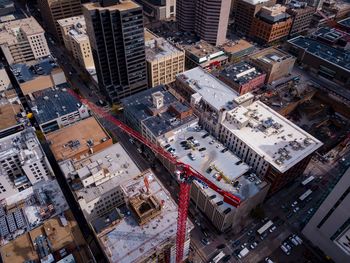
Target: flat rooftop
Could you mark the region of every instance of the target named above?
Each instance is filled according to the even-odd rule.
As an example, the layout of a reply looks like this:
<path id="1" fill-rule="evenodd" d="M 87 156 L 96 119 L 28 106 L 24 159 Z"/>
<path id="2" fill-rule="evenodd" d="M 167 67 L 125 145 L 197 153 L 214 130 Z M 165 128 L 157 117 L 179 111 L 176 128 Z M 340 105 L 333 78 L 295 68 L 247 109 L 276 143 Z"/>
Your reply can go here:
<path id="1" fill-rule="evenodd" d="M 90 148 L 94 148 L 98 146 L 106 141 L 111 140 L 109 136 L 105 131 L 99 124 L 94 117 L 90 117 L 76 123 L 52 132 L 46 135 L 46 139 L 50 142 L 50 147 L 57 161 L 68 159 L 76 156 L 80 154 L 84 156 L 88 152 Z"/>
<path id="2" fill-rule="evenodd" d="M 15 76 L 18 82 L 21 84 L 34 79 L 41 76 L 46 76 L 51 74 L 55 69 L 59 69 L 60 68 L 56 61 L 50 56 L 46 58 L 41 60 L 40 60 L 24 63 L 22 63 L 11 65 L 11 69 Z"/>
<path id="3" fill-rule="evenodd" d="M 62 226 L 61 216 L 57 216 L 47 220 L 39 227 L 18 237 L 0 248 L 1 257 L 4 263 L 19 263 L 28 262 L 29 260 L 40 261 L 40 255 L 37 250 L 37 240 L 43 237 L 50 242 L 52 250 L 48 249 L 47 252 L 55 252 L 68 246 L 72 246 L 75 247 L 79 245 L 82 248 L 87 245 L 80 231 L 77 223 L 75 220 L 71 211 L 67 210 L 63 214 L 67 224 L 66 226 Z M 74 251 L 73 253 L 75 261 L 73 262 L 82 263 L 90 258 L 82 258 L 80 257 L 86 253 L 81 253 Z"/>
<path id="4" fill-rule="evenodd" d="M 144 33 L 145 43 L 147 43 L 149 41 L 159 38 L 159 36 L 158 36 L 150 30 L 146 28 L 144 28 Z"/>
<path id="5" fill-rule="evenodd" d="M 74 96 L 67 92 L 67 88 L 61 87 L 57 87 L 35 92 L 33 95 L 34 99 L 28 102 L 29 105 L 35 117 L 39 124 L 42 124 L 52 120 L 54 120 L 61 116 L 69 114 L 79 110 L 82 106 L 79 100 Z"/>
<path id="6" fill-rule="evenodd" d="M 338 21 L 338 25 L 339 24 L 345 27 L 350 29 L 350 17 L 349 17 L 347 18 L 346 18 L 340 21 Z"/>
<path id="7" fill-rule="evenodd" d="M 231 89 L 230 87 L 207 72 L 200 67 L 197 67 L 177 75 L 177 78 L 186 83 L 192 89 L 194 93 L 198 93 L 201 97 L 201 99 L 205 101 L 218 111 L 222 108 L 226 106 L 228 102 L 233 100 L 238 97 L 238 93 Z"/>
<path id="8" fill-rule="evenodd" d="M 302 129 L 273 110 L 260 101 L 256 101 L 247 107 L 239 106 L 227 112 L 223 125 L 225 127 L 246 144 L 275 168 L 282 173 L 289 169 L 322 146 L 321 142 L 306 132 Z"/>
<path id="9" fill-rule="evenodd" d="M 137 8 L 140 8 L 140 5 L 139 5 L 134 2 L 130 0 L 123 0 L 125 1 L 108 6 L 103 6 L 98 2 L 91 3 L 87 3 L 83 5 L 87 10 L 96 10 L 94 9 L 101 10 L 113 10 L 124 11 Z"/>
<path id="10" fill-rule="evenodd" d="M 196 119 L 196 117 L 192 114 L 183 118 L 179 118 L 179 114 L 193 110 L 189 106 L 179 101 L 176 97 L 166 90 L 164 86 L 161 85 L 156 87 L 143 91 L 129 97 L 122 99 L 122 102 L 127 112 L 132 115 L 134 119 L 144 124 L 155 136 L 159 136 L 168 132 Z M 159 92 L 163 95 L 164 106 L 160 109 L 155 109 L 152 99 L 152 94 L 156 93 Z"/>
<path id="11" fill-rule="evenodd" d="M 339 50 L 341 49 L 334 48 L 319 41 L 307 37 L 299 36 L 298 37 L 288 40 L 289 43 L 304 50 L 308 53 L 313 55 L 317 57 L 349 72 L 350 74 L 350 57 L 347 51 Z"/>
<path id="12" fill-rule="evenodd" d="M 278 4 L 275 5 L 270 7 L 264 6 L 261 9 L 258 13 L 257 16 L 258 17 L 262 20 L 268 23 L 275 23 L 283 21 L 291 17 L 287 12 L 286 14 L 286 7 Z"/>
<path id="13" fill-rule="evenodd" d="M 76 16 L 65 18 L 58 20 L 57 21 L 58 24 L 63 27 L 71 26 L 76 24 L 81 23 L 85 24 L 85 19 L 83 15 L 79 15 L 81 16 Z"/>
<path id="14" fill-rule="evenodd" d="M 236 83 L 239 85 L 243 85 L 262 75 L 263 73 L 247 62 L 242 61 L 242 62 L 225 67 L 220 73 L 223 77 L 230 79 L 231 81 Z"/>
<path id="15" fill-rule="evenodd" d="M 84 159 L 75 162 L 70 159 L 60 163 L 60 167 L 66 178 L 78 177 L 80 181 L 80 184 L 75 181 L 74 186 L 72 184 L 72 187 L 78 199 L 83 198 L 87 203 L 99 197 L 103 194 L 108 192 L 117 186 L 122 184 L 131 178 L 141 174 L 141 172 L 124 149 L 119 143 L 117 143 Z M 100 181 L 96 181 L 85 188 L 82 181 L 101 172 L 104 171 L 102 176 L 98 177 Z"/>
<path id="16" fill-rule="evenodd" d="M 254 47 L 254 45 L 243 39 L 240 39 L 236 41 L 230 41 L 220 46 L 226 53 L 233 54 L 241 52 L 248 49 L 253 49 Z"/>
<path id="17" fill-rule="evenodd" d="M 271 1 L 269 0 L 244 0 L 244 2 L 254 5 L 265 3 Z"/>
<path id="18" fill-rule="evenodd" d="M 342 38 L 344 35 L 344 34 L 333 28 L 324 27 L 320 28 L 315 32 L 312 34 L 317 38 L 319 38 L 329 42 L 335 42 Z"/>
<path id="19" fill-rule="evenodd" d="M 138 223 L 133 213 L 127 215 L 122 219 L 117 220 L 106 229 L 98 234 L 98 238 L 110 262 L 127 263 L 141 261 L 151 255 L 158 246 L 159 250 L 163 245 L 171 242 L 175 243 L 177 224 L 177 206 L 166 189 L 156 177 L 150 169 L 141 174 L 144 176 L 131 177 L 123 185 L 128 200 L 142 193 L 145 194 L 146 190 L 144 183 L 144 177 L 148 178 L 150 193 L 158 200 L 163 202 L 160 215 L 141 226 Z M 193 226 L 191 222 L 187 219 L 187 226 L 190 232 Z"/>
<path id="20" fill-rule="evenodd" d="M 202 66 L 206 66 L 209 65 L 210 61 L 215 60 L 219 61 L 228 59 L 224 52 L 217 47 L 203 40 L 201 40 L 193 44 L 183 44 L 182 46 L 186 52 L 186 56 L 190 58 Z"/>
<path id="21" fill-rule="evenodd" d="M 1 212 L 0 219 L 0 229 L 2 237 L 1 241 L 1 245 L 7 244 L 17 237 L 42 225 L 50 218 L 56 217 L 69 209 L 69 207 L 63 194 L 56 180 L 51 180 L 45 181 L 43 180 L 26 189 L 2 200 L 0 207 Z"/>
<path id="22" fill-rule="evenodd" d="M 16 125 L 22 122 L 23 119 L 22 112 L 23 109 L 21 105 L 17 104 L 7 103 L 9 104 L 5 104 L 1 105 L 0 103 L 0 130 L 6 129 Z"/>
<path id="23" fill-rule="evenodd" d="M 250 167 L 229 150 L 222 152 L 226 147 L 223 145 L 213 137 L 209 135 L 205 138 L 202 137 L 207 134 L 207 131 L 200 129 L 198 125 L 194 124 L 178 133 L 169 139 L 170 140 L 164 138 L 158 141 L 163 147 L 167 144 L 171 144 L 167 149 L 171 148 L 175 149 L 174 155 L 176 156 L 179 161 L 190 165 L 196 170 L 219 187 L 240 197 L 243 201 L 255 195 L 260 189 L 260 185 L 255 184 L 256 182 L 252 182 L 246 179 L 245 175 L 249 174 Z M 217 198 L 213 201 L 223 201 L 223 197 L 210 189 L 207 186 L 200 183 L 209 196 L 215 194 Z M 187 149 L 181 145 L 181 141 L 188 141 L 191 146 Z M 232 185 L 237 181 L 243 186 L 239 189 L 238 189 Z M 227 203 L 222 207 L 223 211 L 229 207 L 235 209 Z M 191 143 L 186 139 L 194 137 L 193 138 Z M 194 147 L 194 143 L 200 144 Z M 190 156 L 191 153 L 193 157 Z"/>
<path id="24" fill-rule="evenodd" d="M 251 59 L 258 60 L 263 63 L 268 64 L 275 65 L 273 64 L 279 63 L 287 59 L 293 58 L 293 56 L 286 52 L 274 47 L 270 47 L 256 52 L 249 56 Z"/>
<path id="25" fill-rule="evenodd" d="M 152 62 L 152 61 L 168 57 L 174 55 L 178 55 L 182 53 L 183 53 L 183 51 L 175 46 L 171 44 L 163 38 L 159 37 L 154 39 L 145 42 L 145 46 L 146 60 Z"/>
<path id="26" fill-rule="evenodd" d="M 29 17 L 27 18 L 20 19 L 16 20 L 13 20 L 8 22 L 0 23 L 0 44 L 7 43 L 8 45 L 12 45 L 17 43 L 20 41 L 19 40 L 13 32 L 16 30 L 20 30 L 24 35 L 28 36 L 41 33 L 45 33 L 43 29 L 37 21 L 33 17 Z"/>

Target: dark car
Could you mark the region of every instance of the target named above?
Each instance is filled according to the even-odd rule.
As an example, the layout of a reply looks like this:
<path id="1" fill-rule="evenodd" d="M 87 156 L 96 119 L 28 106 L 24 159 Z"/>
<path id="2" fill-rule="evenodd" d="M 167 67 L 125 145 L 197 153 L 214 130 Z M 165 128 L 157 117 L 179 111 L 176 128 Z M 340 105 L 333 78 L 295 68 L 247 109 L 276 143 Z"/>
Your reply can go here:
<path id="1" fill-rule="evenodd" d="M 199 151 L 205 151 L 206 149 L 207 148 L 203 147 L 198 150 Z"/>
<path id="2" fill-rule="evenodd" d="M 226 247 L 225 244 L 221 244 L 216 247 L 218 249 L 224 249 Z"/>
<path id="3" fill-rule="evenodd" d="M 182 145 L 186 145 L 187 143 L 187 141 L 181 141 L 180 144 Z"/>
<path id="4" fill-rule="evenodd" d="M 232 246 L 235 247 L 239 245 L 240 244 L 240 240 L 237 240 L 233 242 Z"/>
<path id="5" fill-rule="evenodd" d="M 237 256 L 241 251 L 241 249 L 238 249 L 234 250 L 233 254 Z"/>
<path id="6" fill-rule="evenodd" d="M 209 136 L 209 133 L 207 133 L 203 135 L 202 138 L 205 138 Z"/>
<path id="7" fill-rule="evenodd" d="M 191 136 L 186 139 L 188 140 L 193 140 L 194 138 L 195 137 Z"/>
<path id="8" fill-rule="evenodd" d="M 223 262 L 227 262 L 231 259 L 231 255 L 227 255 L 223 257 L 222 260 Z"/>
<path id="9" fill-rule="evenodd" d="M 220 151 L 223 153 L 224 153 L 228 151 L 228 148 L 224 148 L 224 149 Z"/>
<path id="10" fill-rule="evenodd" d="M 249 243 L 254 241 L 255 237 L 253 236 L 251 236 L 248 240 Z"/>
<path id="11" fill-rule="evenodd" d="M 171 146 L 172 145 L 168 144 L 163 147 L 167 148 Z"/>

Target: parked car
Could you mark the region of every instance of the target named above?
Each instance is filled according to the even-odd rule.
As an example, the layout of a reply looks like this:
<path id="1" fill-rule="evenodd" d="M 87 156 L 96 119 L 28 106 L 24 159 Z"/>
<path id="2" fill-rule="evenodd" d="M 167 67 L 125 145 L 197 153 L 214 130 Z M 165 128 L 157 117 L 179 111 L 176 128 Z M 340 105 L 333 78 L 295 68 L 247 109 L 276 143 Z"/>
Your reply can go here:
<path id="1" fill-rule="evenodd" d="M 223 249 L 227 246 L 225 244 L 221 244 L 216 247 L 218 249 Z"/>
<path id="2" fill-rule="evenodd" d="M 303 241 L 298 235 L 294 234 L 293 233 L 293 237 L 297 240 L 300 245 L 301 243 L 302 245 Z"/>
<path id="3" fill-rule="evenodd" d="M 240 244 L 240 240 L 237 240 L 233 242 L 232 246 L 235 247 L 239 245 Z"/>
<path id="4" fill-rule="evenodd" d="M 290 251 L 283 245 L 280 246 L 280 247 L 283 252 L 287 255 L 290 255 Z"/>
<path id="5" fill-rule="evenodd" d="M 276 230 L 277 227 L 274 225 L 269 229 L 270 234 L 271 233 Z"/>
<path id="6" fill-rule="evenodd" d="M 210 242 L 207 238 L 203 238 L 201 241 L 203 245 L 209 245 L 210 243 Z"/>
<path id="7" fill-rule="evenodd" d="M 301 209 L 299 207 L 295 207 L 293 210 L 294 213 L 296 213 Z"/>
<path id="8" fill-rule="evenodd" d="M 299 202 L 295 201 L 290 205 L 293 207 L 295 207 L 298 203 Z"/>

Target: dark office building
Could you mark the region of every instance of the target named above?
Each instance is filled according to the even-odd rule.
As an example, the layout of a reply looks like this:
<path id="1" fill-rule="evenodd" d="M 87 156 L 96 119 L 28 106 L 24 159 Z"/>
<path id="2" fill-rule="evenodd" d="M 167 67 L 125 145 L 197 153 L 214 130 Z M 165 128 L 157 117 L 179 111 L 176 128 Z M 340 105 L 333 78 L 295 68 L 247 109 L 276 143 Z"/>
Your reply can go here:
<path id="1" fill-rule="evenodd" d="M 83 5 L 83 13 L 86 20 L 87 30 L 89 36 L 100 89 L 106 96 L 109 101 L 113 102 L 117 102 L 122 98 L 129 96 L 142 90 L 147 89 L 147 75 L 145 55 L 143 18 L 142 9 L 139 5 L 131 1 L 126 0 L 122 1 L 114 0 L 104 0 L 94 3 L 88 3 Z"/>

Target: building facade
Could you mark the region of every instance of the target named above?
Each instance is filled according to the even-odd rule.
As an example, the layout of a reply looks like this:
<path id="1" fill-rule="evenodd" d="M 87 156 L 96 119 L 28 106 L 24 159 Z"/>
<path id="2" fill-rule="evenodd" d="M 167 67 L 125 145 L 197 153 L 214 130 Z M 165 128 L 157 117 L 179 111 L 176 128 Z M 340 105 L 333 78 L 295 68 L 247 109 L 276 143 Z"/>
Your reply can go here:
<path id="1" fill-rule="evenodd" d="M 84 4 L 83 10 L 95 65 L 98 79 L 98 84 L 101 90 L 108 100 L 112 102 L 117 102 L 122 98 L 141 91 L 147 88 L 147 72 L 145 54 L 144 37 L 143 16 L 142 7 L 129 0 L 121 2 L 116 1 L 106 1 Z"/>
<path id="2" fill-rule="evenodd" d="M 286 7 L 278 4 L 271 7 L 262 7 L 256 15 L 253 20 L 251 28 L 250 35 L 257 41 L 261 43 L 270 43 L 286 38 L 289 34 L 292 24 L 292 19 L 289 14 L 286 13 Z"/>
<path id="3" fill-rule="evenodd" d="M 50 53 L 44 34 L 45 32 L 39 24 L 33 17 L 28 17 L 30 18 L 26 18 L 3 23 L 0 24 L 0 45 L 6 59 L 9 64 L 19 63 L 26 62 L 46 57 L 51 54 Z"/>
<path id="4" fill-rule="evenodd" d="M 158 21 L 164 21 L 174 20 L 176 16 L 176 0 L 137 0 L 137 2 L 141 4 L 143 7 L 144 14 L 153 20 Z"/>
<path id="5" fill-rule="evenodd" d="M 350 169 L 348 169 L 336 184 L 328 187 L 330 192 L 313 215 L 310 220 L 302 231 L 302 232 L 314 245 L 318 247 L 333 261 L 337 263 L 348 262 L 350 259 L 349 238 L 350 232 L 350 175 Z"/>
<path id="6" fill-rule="evenodd" d="M 0 139 L 0 199 L 4 199 L 24 190 L 43 180 L 48 181 L 53 175 L 51 167 L 44 153 L 36 136 L 34 128 L 29 127 L 23 130 Z"/>
<path id="7" fill-rule="evenodd" d="M 235 16 L 235 26 L 237 30 L 238 31 L 243 33 L 247 35 L 251 32 L 252 28 L 252 24 L 256 14 L 258 13 L 263 6 L 268 6 L 266 7 L 273 6 L 276 2 L 276 0 L 265 0 L 261 1 L 257 0 L 235 0 L 236 9 Z"/>
<path id="8" fill-rule="evenodd" d="M 312 17 L 315 12 L 315 8 L 307 5 L 306 3 L 299 3 L 301 4 L 297 5 L 290 4 L 286 11 L 292 17 L 293 21 L 292 25 L 290 29 L 289 35 L 292 36 L 303 33 L 309 29 Z"/>
<path id="9" fill-rule="evenodd" d="M 60 27 L 58 23 L 58 20 L 75 16 L 78 16 L 82 14 L 82 6 L 80 0 L 38 0 L 38 6 L 40 9 L 41 15 L 49 33 L 51 33 L 57 40 L 61 42 L 63 41 L 62 34 Z"/>
<path id="10" fill-rule="evenodd" d="M 203 0 L 190 1 L 182 0 L 177 0 L 177 18 L 179 25 L 179 29 L 190 32 L 195 32 L 202 40 L 206 41 L 211 44 L 215 45 L 219 45 L 223 44 L 226 40 L 226 35 L 228 24 L 231 2 L 230 0 L 213 0 L 209 1 Z"/>
<path id="11" fill-rule="evenodd" d="M 148 79 L 149 87 L 154 87 L 163 84 L 168 84 L 175 81 L 175 76 L 185 70 L 185 52 L 180 48 L 169 43 L 163 38 L 158 37 L 154 35 L 149 31 L 145 33 L 149 36 L 145 42 L 146 48 L 146 59 L 147 63 Z"/>
<path id="12" fill-rule="evenodd" d="M 248 57 L 249 61 L 259 69 L 264 72 L 266 72 L 266 77 L 265 82 L 270 84 L 277 80 L 289 75 L 293 68 L 296 58 L 288 53 L 274 47 L 270 47 L 256 52 Z"/>
<path id="13" fill-rule="evenodd" d="M 91 50 L 89 38 L 86 32 L 86 25 L 85 20 L 83 16 L 76 16 L 72 17 L 63 19 L 57 21 L 60 27 L 61 32 L 63 40 L 65 46 L 71 53 L 81 67 L 85 69 L 91 69 L 95 68 L 95 67 Z"/>

